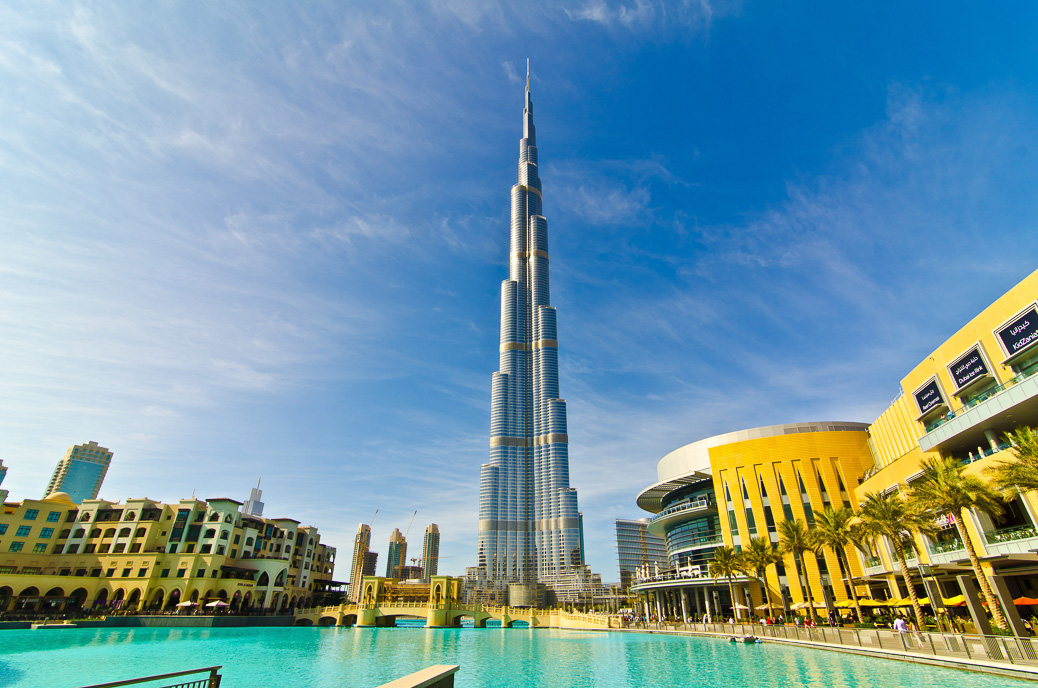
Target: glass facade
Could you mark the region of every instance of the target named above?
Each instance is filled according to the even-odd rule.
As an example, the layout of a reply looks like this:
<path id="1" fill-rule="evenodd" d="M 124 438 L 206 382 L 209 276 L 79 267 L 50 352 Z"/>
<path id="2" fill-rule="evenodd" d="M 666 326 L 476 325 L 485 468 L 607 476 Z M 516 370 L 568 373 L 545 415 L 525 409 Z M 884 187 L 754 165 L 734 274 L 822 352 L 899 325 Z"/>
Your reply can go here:
<path id="1" fill-rule="evenodd" d="M 477 576 L 497 588 L 509 583 L 549 583 L 585 564 L 580 544 L 580 525 L 576 491 L 569 486 L 567 408 L 559 389 L 556 312 L 549 299 L 547 222 L 541 212 L 542 196 L 531 95 L 528 75 L 518 166 L 518 180 L 511 190 L 509 278 L 501 284 L 500 348 L 499 370 L 492 375 L 490 456 L 480 470 Z"/>

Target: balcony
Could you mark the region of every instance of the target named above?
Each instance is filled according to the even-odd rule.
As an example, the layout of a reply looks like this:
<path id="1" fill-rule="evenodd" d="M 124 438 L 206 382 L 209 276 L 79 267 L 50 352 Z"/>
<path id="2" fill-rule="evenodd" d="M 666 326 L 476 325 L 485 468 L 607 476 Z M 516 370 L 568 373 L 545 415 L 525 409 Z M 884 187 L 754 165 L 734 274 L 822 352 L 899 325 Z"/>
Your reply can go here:
<path id="1" fill-rule="evenodd" d="M 1003 554 L 1022 554 L 1029 553 L 1038 548 L 1038 530 L 1032 525 L 1023 525 L 984 532 L 985 549 L 988 556 Z"/>
<path id="2" fill-rule="evenodd" d="M 964 455 L 968 452 L 989 455 L 995 452 L 985 433 L 991 432 L 1000 439 L 1020 425 L 1038 424 L 1038 366 L 992 388 L 927 426 L 925 435 L 919 439 L 919 446 L 924 452 L 937 451 Z"/>
<path id="3" fill-rule="evenodd" d="M 962 543 L 958 536 L 949 540 L 935 543 L 927 542 L 926 546 L 930 563 L 934 565 L 941 564 L 950 564 L 960 562 L 969 558 Z"/>
<path id="4" fill-rule="evenodd" d="M 670 507 L 652 517 L 647 528 L 649 533 L 658 537 L 665 537 L 666 525 L 687 520 L 691 516 L 716 512 L 716 503 L 712 498 L 704 497 Z"/>

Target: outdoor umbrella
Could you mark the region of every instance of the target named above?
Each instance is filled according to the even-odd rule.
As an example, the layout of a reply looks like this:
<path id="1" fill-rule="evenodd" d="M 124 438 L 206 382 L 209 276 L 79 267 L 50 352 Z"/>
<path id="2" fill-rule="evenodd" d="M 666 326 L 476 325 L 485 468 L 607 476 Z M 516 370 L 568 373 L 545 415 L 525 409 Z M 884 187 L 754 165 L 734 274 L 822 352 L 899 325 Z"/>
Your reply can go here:
<path id="1" fill-rule="evenodd" d="M 229 604 L 220 600 L 215 601 L 204 605 L 207 607 L 216 607 L 220 608 L 225 607 L 229 607 Z"/>
<path id="2" fill-rule="evenodd" d="M 1038 605 L 1038 599 L 1024 596 L 1023 597 L 1015 598 L 1014 601 L 1014 605 L 1019 606 L 1023 606 Z"/>
<path id="3" fill-rule="evenodd" d="M 176 605 L 178 607 L 189 607 L 198 606 L 198 603 L 190 601 L 185 601 L 187 602 L 182 602 Z"/>

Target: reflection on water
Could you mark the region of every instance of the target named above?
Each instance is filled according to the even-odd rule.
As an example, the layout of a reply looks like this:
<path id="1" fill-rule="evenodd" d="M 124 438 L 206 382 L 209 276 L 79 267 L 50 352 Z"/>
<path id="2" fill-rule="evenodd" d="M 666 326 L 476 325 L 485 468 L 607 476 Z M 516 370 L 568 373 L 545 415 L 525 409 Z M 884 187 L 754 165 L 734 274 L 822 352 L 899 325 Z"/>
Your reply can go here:
<path id="1" fill-rule="evenodd" d="M 141 628 L 112 630 L 0 631 L 0 686 L 65 688 L 213 665 L 224 665 L 223 687 L 288 686 L 307 688 L 373 687 L 433 664 L 457 664 L 462 667 L 455 680 L 458 688 L 526 686 L 617 688 L 637 686 L 716 688 L 797 686 L 807 688 L 919 688 L 968 682 L 971 688 L 987 688 L 1029 685 L 1020 681 L 937 668 L 771 644 L 756 645 L 730 644 L 720 640 L 659 635 L 522 629 L 437 629 L 415 628 L 379 629 L 322 628 L 186 629 Z"/>

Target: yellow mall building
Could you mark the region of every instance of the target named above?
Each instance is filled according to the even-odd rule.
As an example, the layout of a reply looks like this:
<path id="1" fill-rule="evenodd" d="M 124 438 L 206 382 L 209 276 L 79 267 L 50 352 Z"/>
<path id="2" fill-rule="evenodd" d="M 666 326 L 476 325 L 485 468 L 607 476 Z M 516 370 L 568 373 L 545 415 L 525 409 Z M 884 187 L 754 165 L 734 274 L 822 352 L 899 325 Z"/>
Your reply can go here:
<path id="1" fill-rule="evenodd" d="M 725 545 L 739 549 L 752 537 L 766 535 L 777 544 L 777 522 L 796 518 L 811 523 L 815 513 L 829 505 L 858 507 L 867 494 L 907 489 L 921 474 L 920 463 L 928 457 L 953 456 L 983 479 L 985 467 L 1012 456 L 1007 434 L 1022 426 L 1038 427 L 1038 272 L 1034 272 L 1003 295 L 936 348 L 901 380 L 901 395 L 871 424 L 832 422 L 799 423 L 745 430 L 700 440 L 668 454 L 657 465 L 657 481 L 639 494 L 638 505 L 652 514 L 648 531 L 666 540 L 670 566 L 642 569 L 631 591 L 642 594 L 647 615 L 677 618 L 710 614 L 715 618 L 764 614 L 765 596 L 757 582 L 744 576 L 735 580 L 733 601 L 726 581 L 710 578 L 707 568 L 715 548 Z M 837 608 L 849 596 L 847 585 L 853 582 L 857 592 L 880 600 L 906 596 L 890 542 L 879 542 L 871 555 L 848 547 L 849 572 L 844 570 L 831 552 L 805 558 L 799 573 L 791 557 L 768 569 L 765 579 L 776 606 L 788 612 L 804 607 L 803 584 L 809 585 L 819 607 Z M 967 524 L 984 568 L 1011 618 L 1015 610 L 1013 598 L 1038 597 L 1038 501 L 1034 492 L 1015 496 L 998 522 L 982 512 L 970 513 Z M 970 595 L 972 568 L 955 530 L 954 514 L 938 518 L 942 530 L 932 537 L 914 536 L 908 541 L 914 585 L 920 597 Z"/>

